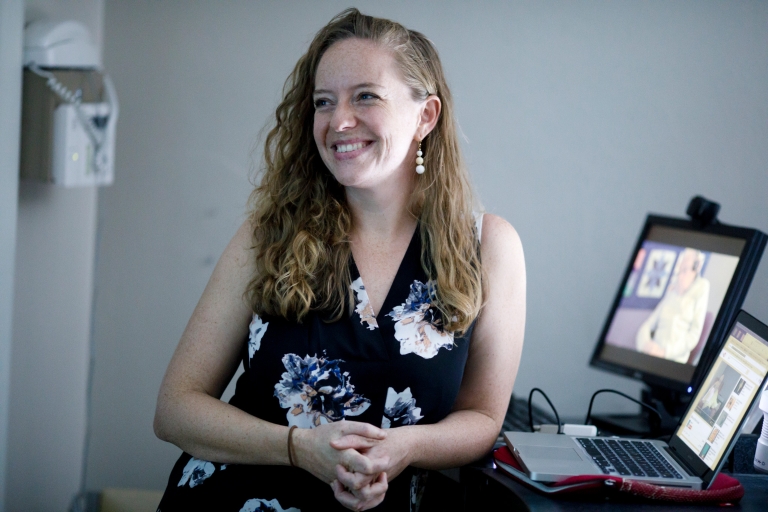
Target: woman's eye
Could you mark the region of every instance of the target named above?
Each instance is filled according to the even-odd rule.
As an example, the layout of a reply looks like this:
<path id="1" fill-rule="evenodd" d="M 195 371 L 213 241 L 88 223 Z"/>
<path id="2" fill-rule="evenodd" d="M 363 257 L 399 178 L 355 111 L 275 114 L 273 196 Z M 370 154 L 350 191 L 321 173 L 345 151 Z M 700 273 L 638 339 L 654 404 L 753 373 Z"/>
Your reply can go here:
<path id="1" fill-rule="evenodd" d="M 361 100 L 367 100 L 376 99 L 376 96 L 370 93 L 361 93 L 359 97 L 360 97 Z"/>
<path id="2" fill-rule="evenodd" d="M 316 108 L 320 108 L 325 106 L 329 104 L 328 100 L 324 99 L 317 99 L 315 100 L 314 101 L 314 107 Z"/>

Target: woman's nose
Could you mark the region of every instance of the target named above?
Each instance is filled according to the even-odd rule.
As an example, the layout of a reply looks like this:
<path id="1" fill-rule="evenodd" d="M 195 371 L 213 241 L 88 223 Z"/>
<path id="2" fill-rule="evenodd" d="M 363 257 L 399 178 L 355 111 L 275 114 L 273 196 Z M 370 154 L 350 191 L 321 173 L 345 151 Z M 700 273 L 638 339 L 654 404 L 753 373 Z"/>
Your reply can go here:
<path id="1" fill-rule="evenodd" d="M 340 102 L 334 110 L 331 122 L 331 127 L 334 131 L 339 132 L 355 127 L 357 122 L 355 113 L 353 108 L 345 102 Z"/>

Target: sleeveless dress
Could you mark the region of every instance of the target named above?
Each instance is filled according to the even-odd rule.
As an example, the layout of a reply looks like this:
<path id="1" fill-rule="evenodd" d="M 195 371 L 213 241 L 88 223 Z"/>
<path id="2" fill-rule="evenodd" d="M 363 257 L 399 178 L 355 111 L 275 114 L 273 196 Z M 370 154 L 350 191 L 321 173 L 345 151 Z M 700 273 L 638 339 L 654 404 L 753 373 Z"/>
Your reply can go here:
<path id="1" fill-rule="evenodd" d="M 309 428 L 340 420 L 366 422 L 385 429 L 408 425 L 437 423 L 450 413 L 461 384 L 474 322 L 461 338 L 444 330 L 440 313 L 432 304 L 436 286 L 427 278 L 420 264 L 421 242 L 417 227 L 379 314 L 375 315 L 354 261 L 349 258 L 354 302 L 351 315 L 329 323 L 320 313 L 311 313 L 299 324 L 279 317 L 254 315 L 242 354 L 243 373 L 238 380 L 231 404 L 252 415 L 276 424 Z M 197 459 L 183 452 L 172 471 L 158 512 L 205 510 L 244 512 L 320 511 L 347 510 L 335 499 L 331 487 L 302 469 L 285 466 L 264 466 L 221 463 Z M 391 482 L 383 503 L 372 510 L 417 511 L 425 487 L 427 472 L 409 466 Z"/>

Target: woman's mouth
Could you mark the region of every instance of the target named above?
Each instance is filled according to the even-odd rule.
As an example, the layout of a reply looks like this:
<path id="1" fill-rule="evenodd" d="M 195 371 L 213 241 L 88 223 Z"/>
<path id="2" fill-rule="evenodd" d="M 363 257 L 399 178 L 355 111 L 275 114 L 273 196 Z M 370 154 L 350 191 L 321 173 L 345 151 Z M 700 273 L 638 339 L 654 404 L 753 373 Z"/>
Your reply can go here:
<path id="1" fill-rule="evenodd" d="M 337 144 L 333 146 L 336 153 L 346 153 L 358 150 L 363 148 L 370 144 L 370 142 L 366 142 L 360 141 L 362 142 L 358 142 L 346 144 Z"/>
<path id="2" fill-rule="evenodd" d="M 332 146 L 335 158 L 339 160 L 346 160 L 355 158 L 366 150 L 372 143 L 371 141 L 354 141 L 356 142 L 338 143 Z"/>

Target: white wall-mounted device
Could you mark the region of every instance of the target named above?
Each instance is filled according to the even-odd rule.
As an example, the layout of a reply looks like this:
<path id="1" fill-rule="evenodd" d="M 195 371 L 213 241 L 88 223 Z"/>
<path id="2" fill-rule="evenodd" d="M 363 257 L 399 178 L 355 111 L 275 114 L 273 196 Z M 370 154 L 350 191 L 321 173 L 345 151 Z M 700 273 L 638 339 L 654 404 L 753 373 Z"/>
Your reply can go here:
<path id="1" fill-rule="evenodd" d="M 119 108 L 116 92 L 109 77 L 101 71 L 97 51 L 85 26 L 75 21 L 40 21 L 31 23 L 25 28 L 24 43 L 24 74 L 22 120 L 21 178 L 39 180 L 67 187 L 110 185 L 114 178 L 114 161 L 115 131 Z"/>

